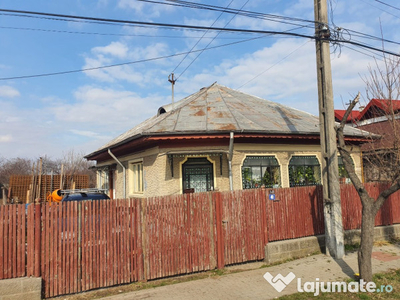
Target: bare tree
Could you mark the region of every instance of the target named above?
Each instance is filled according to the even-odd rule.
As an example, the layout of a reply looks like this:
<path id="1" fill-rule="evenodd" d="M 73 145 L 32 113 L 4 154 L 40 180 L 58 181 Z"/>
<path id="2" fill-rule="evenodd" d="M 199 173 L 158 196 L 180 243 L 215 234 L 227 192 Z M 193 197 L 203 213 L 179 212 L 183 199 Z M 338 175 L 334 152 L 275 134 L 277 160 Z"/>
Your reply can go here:
<path id="1" fill-rule="evenodd" d="M 399 166 L 400 158 L 400 154 L 398 145 L 400 140 L 399 122 L 393 106 L 393 97 L 400 97 L 400 83 L 399 79 L 400 61 L 398 58 L 390 57 L 385 57 L 383 68 L 375 60 L 375 68 L 369 68 L 369 77 L 364 78 L 367 88 L 367 96 L 371 98 L 384 99 L 385 108 L 380 113 L 384 113 L 385 131 L 390 134 L 381 136 L 381 139 L 377 140 L 372 133 L 370 136 L 371 140 L 364 149 L 363 154 L 370 169 L 380 174 L 379 178 L 384 180 L 388 184 L 388 188 L 380 193 L 378 197 L 374 198 L 370 196 L 360 178 L 356 175 L 349 151 L 345 144 L 343 132 L 348 117 L 353 109 L 359 101 L 360 93 L 351 101 L 337 130 L 338 145 L 338 149 L 342 158 L 345 169 L 361 200 L 362 206 L 361 241 L 358 253 L 358 264 L 360 275 L 365 281 L 372 281 L 372 268 L 371 259 L 374 237 L 374 227 L 375 217 L 377 213 L 389 196 L 400 189 L 400 170 Z"/>
<path id="2" fill-rule="evenodd" d="M 92 167 L 94 166 L 94 163 L 86 160 L 83 153 L 77 153 L 73 150 L 71 150 L 65 153 L 63 158 L 59 162 L 59 166 L 63 165 L 63 173 L 70 175 L 89 175 L 89 186 L 94 188 L 96 181 L 96 174 Z"/>
<path id="3" fill-rule="evenodd" d="M 32 160 L 18 157 L 19 158 L 8 159 L 2 158 L 0 161 L 0 185 L 3 185 L 4 187 L 8 187 L 9 181 L 11 175 L 28 175 L 31 173 L 32 165 Z"/>
<path id="4" fill-rule="evenodd" d="M 61 174 L 61 166 L 63 166 L 63 175 L 89 175 L 89 186 L 94 187 L 96 182 L 95 171 L 91 168 L 94 164 L 84 159 L 84 154 L 75 152 L 74 149 L 65 153 L 63 158 L 59 159 L 52 159 L 46 155 L 42 159 L 42 175 L 48 175 L 52 173 L 57 175 Z M 37 166 L 38 159 L 28 159 L 19 157 L 10 159 L 0 158 L 0 186 L 8 187 L 9 181 L 11 175 L 31 175 L 33 167 Z"/>

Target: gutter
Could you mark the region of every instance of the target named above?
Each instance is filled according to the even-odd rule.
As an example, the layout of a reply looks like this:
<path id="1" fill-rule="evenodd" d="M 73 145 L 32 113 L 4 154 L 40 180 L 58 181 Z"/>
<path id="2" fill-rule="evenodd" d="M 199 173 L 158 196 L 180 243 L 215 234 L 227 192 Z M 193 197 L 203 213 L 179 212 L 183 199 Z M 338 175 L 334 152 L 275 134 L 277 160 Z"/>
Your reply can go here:
<path id="1" fill-rule="evenodd" d="M 125 166 L 121 163 L 111 151 L 109 147 L 108 149 L 108 154 L 122 167 L 123 171 L 123 189 L 124 199 L 126 199 L 126 170 Z"/>
<path id="2" fill-rule="evenodd" d="M 229 178 L 230 190 L 233 191 L 233 184 L 232 169 L 232 165 L 233 151 L 234 133 L 235 132 L 230 132 L 230 140 L 229 147 L 228 160 Z"/>

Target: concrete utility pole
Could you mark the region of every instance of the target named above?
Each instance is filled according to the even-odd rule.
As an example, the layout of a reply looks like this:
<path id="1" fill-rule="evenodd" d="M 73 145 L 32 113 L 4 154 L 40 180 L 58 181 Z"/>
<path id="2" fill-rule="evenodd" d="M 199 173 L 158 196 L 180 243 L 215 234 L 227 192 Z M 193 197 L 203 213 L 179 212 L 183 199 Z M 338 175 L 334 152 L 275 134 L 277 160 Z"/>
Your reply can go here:
<path id="1" fill-rule="evenodd" d="M 333 95 L 331 71 L 329 39 L 330 35 L 328 24 L 327 9 L 327 4 L 326 0 L 314 0 L 315 24 L 316 44 L 317 76 L 318 80 L 319 115 L 320 121 L 320 134 L 322 158 L 322 173 L 324 208 L 325 230 L 325 237 L 326 253 L 337 259 L 341 259 L 344 255 L 344 245 L 342 219 L 340 196 L 340 186 L 338 178 L 338 169 L 337 148 L 335 124 Z"/>

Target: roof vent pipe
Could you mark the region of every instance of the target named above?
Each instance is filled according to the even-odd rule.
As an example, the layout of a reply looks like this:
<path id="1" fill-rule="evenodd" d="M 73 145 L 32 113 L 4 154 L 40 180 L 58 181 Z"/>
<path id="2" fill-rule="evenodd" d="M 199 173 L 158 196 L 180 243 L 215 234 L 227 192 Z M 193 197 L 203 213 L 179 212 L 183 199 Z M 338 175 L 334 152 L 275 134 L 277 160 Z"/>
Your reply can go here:
<path id="1" fill-rule="evenodd" d="M 111 151 L 112 150 L 108 149 L 108 154 L 122 167 L 123 171 L 123 196 L 125 200 L 126 198 L 126 170 L 125 166 L 121 163 Z"/>
<path id="2" fill-rule="evenodd" d="M 235 132 L 230 132 L 230 140 L 229 147 L 228 160 L 229 178 L 230 190 L 233 191 L 233 186 L 232 169 L 232 165 L 233 151 L 234 133 Z"/>

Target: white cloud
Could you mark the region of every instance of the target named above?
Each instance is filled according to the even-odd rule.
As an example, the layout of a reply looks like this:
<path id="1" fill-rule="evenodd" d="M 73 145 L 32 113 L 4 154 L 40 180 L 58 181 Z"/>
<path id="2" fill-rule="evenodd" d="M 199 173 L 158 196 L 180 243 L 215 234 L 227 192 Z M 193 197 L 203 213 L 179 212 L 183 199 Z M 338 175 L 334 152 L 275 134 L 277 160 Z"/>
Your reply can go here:
<path id="1" fill-rule="evenodd" d="M 0 97 L 11 98 L 18 97 L 20 96 L 20 92 L 16 89 L 10 86 L 3 85 L 1 86 L 0 87 Z"/>
<path id="2" fill-rule="evenodd" d="M 145 60 L 150 60 L 162 57 L 169 53 L 169 50 L 167 45 L 163 43 L 157 43 L 144 47 L 130 47 L 127 45 L 120 42 L 114 42 L 104 47 L 96 47 L 92 49 L 94 56 L 89 56 L 85 58 L 85 62 L 84 69 L 91 68 L 96 68 L 102 66 L 115 64 L 132 62 L 132 64 L 128 64 L 107 68 L 85 71 L 85 74 L 90 77 L 105 82 L 125 81 L 142 85 L 153 82 L 154 74 L 158 71 L 154 68 L 148 68 L 146 64 L 139 62 Z M 167 62 L 160 60 L 151 61 L 155 65 L 162 65 Z"/>
<path id="3" fill-rule="evenodd" d="M 99 134 L 95 132 L 91 131 L 79 130 L 78 130 L 73 129 L 69 131 L 75 134 L 87 137 L 97 137 Z"/>
<path id="4" fill-rule="evenodd" d="M 112 42 L 112 43 L 104 47 L 94 47 L 92 50 L 93 53 L 108 55 L 117 57 L 122 59 L 126 58 L 128 53 L 128 46 L 120 42 Z"/>
<path id="5" fill-rule="evenodd" d="M 168 13 L 175 11 L 174 7 L 169 5 L 165 5 L 150 3 L 141 2 L 136 0 L 119 0 L 118 4 L 118 8 L 125 9 L 130 9 L 134 10 L 135 14 L 146 16 L 148 18 L 155 18 L 159 17 L 164 13 Z"/>
<path id="6" fill-rule="evenodd" d="M 130 91 L 116 90 L 109 88 L 103 88 L 92 86 L 84 86 L 75 91 L 74 96 L 77 101 L 74 103 L 70 103 L 51 108 L 52 111 L 58 121 L 74 123 L 86 123 L 89 129 L 92 126 L 101 126 L 106 127 L 111 125 L 117 130 L 129 126 L 133 127 L 137 122 L 132 121 L 138 118 L 142 120 L 144 116 L 150 113 L 155 114 L 162 98 L 158 97 L 142 97 Z"/>
<path id="7" fill-rule="evenodd" d="M 11 142 L 12 140 L 12 135 L 10 134 L 6 135 L 0 135 L 0 143 L 4 143 Z"/>

